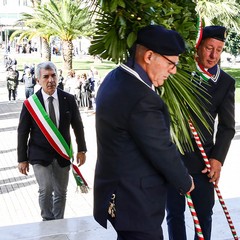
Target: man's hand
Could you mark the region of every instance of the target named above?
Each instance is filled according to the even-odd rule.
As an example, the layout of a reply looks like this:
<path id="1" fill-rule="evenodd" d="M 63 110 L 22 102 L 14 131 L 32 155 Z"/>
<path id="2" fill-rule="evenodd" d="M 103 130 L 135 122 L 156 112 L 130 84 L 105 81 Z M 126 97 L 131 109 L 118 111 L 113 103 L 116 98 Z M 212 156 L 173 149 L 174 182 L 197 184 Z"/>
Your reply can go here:
<path id="1" fill-rule="evenodd" d="M 25 161 L 26 162 L 20 162 L 18 165 L 19 172 L 25 175 L 28 175 L 29 169 L 29 162 Z"/>
<path id="2" fill-rule="evenodd" d="M 209 171 L 208 176 L 210 179 L 209 183 L 210 182 L 215 182 L 216 186 L 218 183 L 220 178 L 220 174 L 222 165 L 221 162 L 220 162 L 216 159 L 212 159 L 214 158 L 210 159 L 209 160 L 211 166 L 210 173 Z M 206 168 L 201 172 L 203 173 L 207 173 L 208 171 L 208 169 Z"/>
<path id="3" fill-rule="evenodd" d="M 84 164 L 86 160 L 86 156 L 85 152 L 78 152 L 77 154 L 77 158 L 76 156 L 78 167 L 79 167 Z"/>

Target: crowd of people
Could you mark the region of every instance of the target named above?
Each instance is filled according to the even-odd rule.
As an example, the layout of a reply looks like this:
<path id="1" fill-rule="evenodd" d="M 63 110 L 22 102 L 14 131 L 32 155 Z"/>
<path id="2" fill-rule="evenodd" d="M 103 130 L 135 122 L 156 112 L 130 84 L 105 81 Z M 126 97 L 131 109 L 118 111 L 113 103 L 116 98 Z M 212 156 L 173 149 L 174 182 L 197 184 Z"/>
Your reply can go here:
<path id="1" fill-rule="evenodd" d="M 90 67 L 89 71 L 82 71 L 77 72 L 73 69 L 70 70 L 64 78 L 63 72 L 60 68 L 57 70 L 58 76 L 58 85 L 57 87 L 75 96 L 76 101 L 79 108 L 82 109 L 93 110 L 95 105 L 95 95 L 98 88 L 101 82 L 98 70 L 94 67 Z M 17 68 L 17 59 L 11 59 L 8 55 L 5 58 L 5 67 L 7 75 L 6 75 L 8 94 L 9 102 L 16 102 L 17 93 L 17 89 L 19 82 L 24 83 L 25 87 L 25 99 L 34 94 L 34 90 L 37 83 L 35 75 L 35 65 L 34 63 L 30 65 L 26 64 L 24 65 L 21 77 Z"/>
<path id="2" fill-rule="evenodd" d="M 63 77 L 61 68 L 57 71 L 59 71 L 59 78 L 58 87 L 71 94 L 74 95 L 77 102 L 79 109 L 83 109 L 87 108 L 89 110 L 93 110 L 95 105 L 95 98 L 96 92 L 101 82 L 101 79 L 99 75 L 98 70 L 93 67 L 92 66 L 88 72 L 76 72 L 74 69 L 70 70 L 65 78 Z"/>

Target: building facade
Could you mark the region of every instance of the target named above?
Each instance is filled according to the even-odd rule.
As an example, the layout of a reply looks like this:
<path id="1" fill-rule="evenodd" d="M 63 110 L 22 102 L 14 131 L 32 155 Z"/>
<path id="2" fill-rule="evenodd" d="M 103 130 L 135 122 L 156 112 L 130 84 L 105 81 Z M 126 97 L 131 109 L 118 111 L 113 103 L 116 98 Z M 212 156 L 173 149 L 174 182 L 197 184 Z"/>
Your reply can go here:
<path id="1" fill-rule="evenodd" d="M 32 1 L 30 0 L 0 0 L 0 46 L 3 48 L 7 49 L 7 48 L 9 44 L 9 37 L 10 33 L 16 29 L 15 25 L 17 21 L 21 18 L 21 13 L 24 12 L 30 12 L 33 5 Z"/>

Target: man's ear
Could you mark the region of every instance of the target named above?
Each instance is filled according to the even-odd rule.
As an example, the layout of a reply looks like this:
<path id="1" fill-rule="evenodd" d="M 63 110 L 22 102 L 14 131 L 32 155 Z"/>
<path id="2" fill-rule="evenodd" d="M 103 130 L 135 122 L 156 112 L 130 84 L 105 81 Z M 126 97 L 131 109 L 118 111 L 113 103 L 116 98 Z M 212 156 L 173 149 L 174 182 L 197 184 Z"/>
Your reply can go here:
<path id="1" fill-rule="evenodd" d="M 153 51 L 149 50 L 147 50 L 144 55 L 144 61 L 149 64 L 151 62 L 153 55 Z"/>

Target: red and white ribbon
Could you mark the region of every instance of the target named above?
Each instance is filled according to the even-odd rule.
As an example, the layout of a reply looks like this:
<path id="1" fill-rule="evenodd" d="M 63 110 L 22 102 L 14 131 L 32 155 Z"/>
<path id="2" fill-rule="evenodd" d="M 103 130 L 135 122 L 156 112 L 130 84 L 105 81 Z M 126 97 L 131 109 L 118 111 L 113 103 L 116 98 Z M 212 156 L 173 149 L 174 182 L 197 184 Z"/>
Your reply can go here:
<path id="1" fill-rule="evenodd" d="M 199 240 L 204 240 L 203 234 L 202 231 L 197 215 L 192 199 L 190 195 L 190 193 L 186 193 L 187 204 L 188 204 L 191 214 L 193 218 L 194 224 L 198 237 Z"/>
<path id="2" fill-rule="evenodd" d="M 238 237 L 234 226 L 229 213 L 226 206 L 222 196 L 218 187 L 216 183 L 213 183 L 214 187 L 220 203 L 222 207 L 228 222 L 230 228 L 233 236 L 235 240 L 236 240 L 240 239 Z M 196 143 L 200 151 L 206 166 L 208 170 L 209 172 L 211 168 L 211 167 L 210 163 L 203 147 L 200 139 L 196 130 L 191 121 L 189 121 L 189 125 L 192 133 L 194 137 Z"/>

